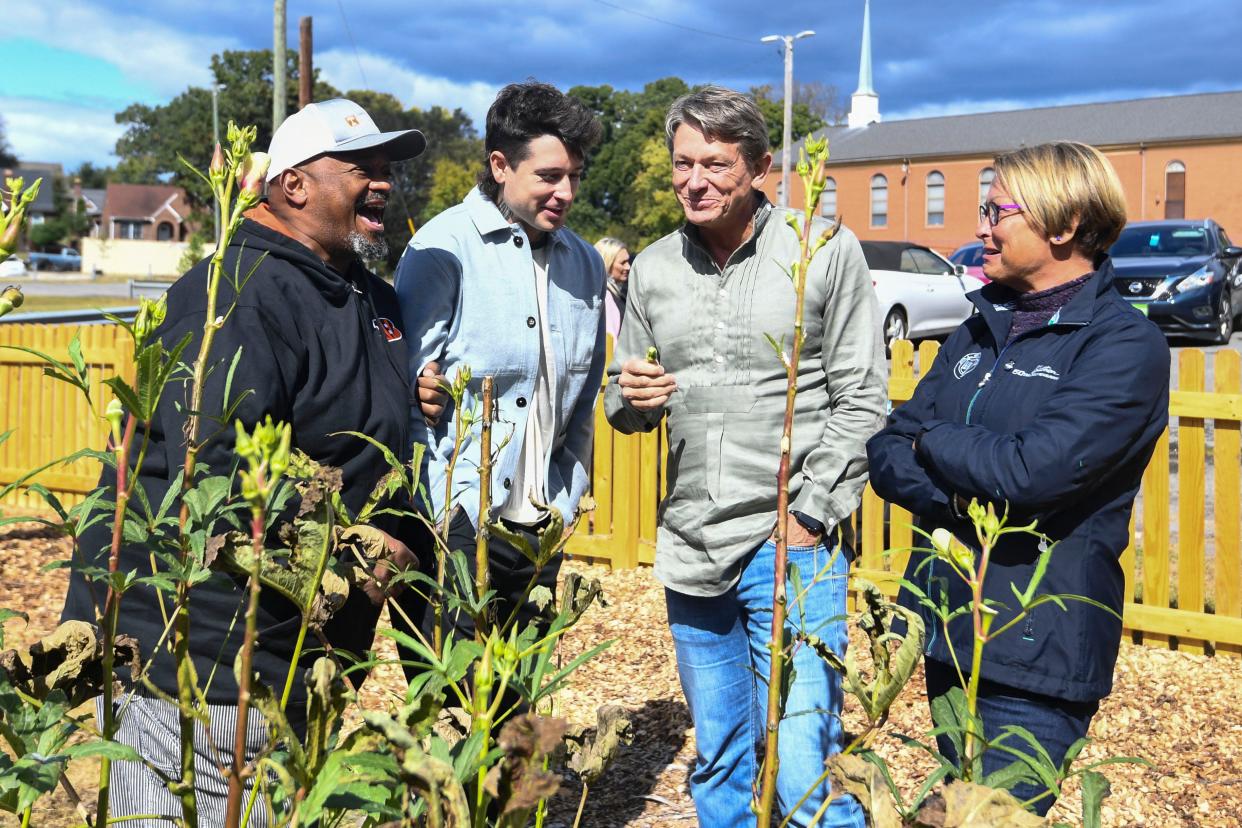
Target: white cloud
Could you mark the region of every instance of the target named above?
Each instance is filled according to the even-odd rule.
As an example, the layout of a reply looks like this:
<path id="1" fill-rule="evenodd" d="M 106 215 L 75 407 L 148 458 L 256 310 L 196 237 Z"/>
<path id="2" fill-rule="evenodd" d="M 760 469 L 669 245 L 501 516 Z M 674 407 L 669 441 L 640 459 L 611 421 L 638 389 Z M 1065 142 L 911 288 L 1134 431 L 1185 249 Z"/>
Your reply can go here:
<path id="1" fill-rule="evenodd" d="M 238 48 L 234 39 L 180 30 L 163 24 L 152 17 L 125 13 L 90 2 L 62 3 L 5 3 L 5 30 L 45 41 L 53 45 L 102 59 L 116 66 L 126 77 L 149 87 L 158 96 L 170 98 L 191 85 L 204 85 L 210 82 L 210 56 L 227 48 Z"/>
<path id="2" fill-rule="evenodd" d="M 123 131 L 111 112 L 62 103 L 39 101 L 27 98 L 0 98 L 0 112 L 4 113 L 6 137 L 20 160 L 61 162 L 68 169 L 76 168 L 83 160 L 96 165 L 113 165 L 117 160 L 113 152 L 117 140 Z"/>
<path id="3" fill-rule="evenodd" d="M 459 82 L 414 71 L 387 57 L 365 52 L 355 55 L 352 51 L 330 50 L 314 56 L 323 79 L 342 91 L 353 89 L 371 89 L 392 94 L 406 106 L 425 109 L 438 105 L 450 110 L 461 108 L 470 116 L 476 128 L 482 133 L 487 111 L 499 90 L 498 86 L 479 81 Z"/>

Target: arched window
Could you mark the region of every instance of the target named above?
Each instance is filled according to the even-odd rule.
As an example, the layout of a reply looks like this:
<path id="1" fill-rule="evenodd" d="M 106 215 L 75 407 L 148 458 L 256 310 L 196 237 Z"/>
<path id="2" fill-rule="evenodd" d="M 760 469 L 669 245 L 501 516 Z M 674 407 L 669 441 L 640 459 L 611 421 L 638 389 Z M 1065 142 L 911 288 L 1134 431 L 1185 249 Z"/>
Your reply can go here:
<path id="1" fill-rule="evenodd" d="M 157 232 L 156 241 L 171 241 L 173 238 L 173 227 L 171 223 L 167 222 L 161 222 L 157 227 Z"/>
<path id="2" fill-rule="evenodd" d="M 986 167 L 979 172 L 979 204 L 982 205 L 987 199 L 987 194 L 995 178 L 994 168 Z"/>
<path id="3" fill-rule="evenodd" d="M 828 177 L 825 181 L 824 191 L 821 193 L 820 206 L 821 215 L 826 218 L 835 219 L 837 212 L 837 186 L 834 178 Z"/>
<path id="4" fill-rule="evenodd" d="M 882 174 L 875 174 L 871 179 L 871 215 L 870 226 L 875 227 L 886 227 L 888 214 L 888 186 L 886 177 Z"/>
<path id="5" fill-rule="evenodd" d="M 1180 219 L 1185 217 L 1185 165 L 1179 161 L 1170 161 L 1166 167 L 1165 174 L 1165 219 Z"/>
<path id="6" fill-rule="evenodd" d="M 926 178 L 926 225 L 931 226 L 943 226 L 945 218 L 944 214 L 945 206 L 945 178 L 939 171 L 931 171 Z"/>

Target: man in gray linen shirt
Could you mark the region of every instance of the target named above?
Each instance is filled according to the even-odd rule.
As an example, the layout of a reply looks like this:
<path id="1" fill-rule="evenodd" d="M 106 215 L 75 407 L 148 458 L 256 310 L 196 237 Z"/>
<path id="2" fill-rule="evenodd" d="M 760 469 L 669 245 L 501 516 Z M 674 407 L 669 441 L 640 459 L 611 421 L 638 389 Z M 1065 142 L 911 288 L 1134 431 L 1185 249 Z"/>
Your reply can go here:
<path id="1" fill-rule="evenodd" d="M 625 433 L 651 430 L 668 414 L 667 496 L 661 505 L 654 573 L 663 584 L 681 681 L 694 719 L 698 759 L 690 783 L 701 825 L 749 824 L 757 748 L 763 741 L 774 568 L 778 465 L 785 407 L 786 373 L 764 334 L 790 345 L 796 296 L 786 268 L 799 257 L 799 237 L 759 190 L 771 164 L 766 125 L 750 97 L 710 85 L 674 102 L 665 121 L 674 186 L 688 223 L 644 250 L 633 264 L 626 315 L 609 373 L 604 405 L 611 425 Z M 820 575 L 791 617 L 843 656 L 846 643 L 847 522 L 859 503 L 866 476 L 865 442 L 882 424 L 886 402 L 886 374 L 877 308 L 867 267 L 855 235 L 843 227 L 814 257 L 808 273 L 791 458 L 789 556 L 807 582 Z M 792 824 L 805 825 L 830 793 L 827 782 L 817 783 L 826 756 L 842 749 L 840 677 L 804 646 L 794 656 L 795 678 L 780 731 L 779 805 L 786 814 L 814 785 L 815 789 L 792 816 Z M 832 801 L 820 825 L 863 826 L 859 804 L 844 794 Z M 645 358 L 653 346 L 659 360 Z M 816 234 L 828 227 L 816 219 Z"/>

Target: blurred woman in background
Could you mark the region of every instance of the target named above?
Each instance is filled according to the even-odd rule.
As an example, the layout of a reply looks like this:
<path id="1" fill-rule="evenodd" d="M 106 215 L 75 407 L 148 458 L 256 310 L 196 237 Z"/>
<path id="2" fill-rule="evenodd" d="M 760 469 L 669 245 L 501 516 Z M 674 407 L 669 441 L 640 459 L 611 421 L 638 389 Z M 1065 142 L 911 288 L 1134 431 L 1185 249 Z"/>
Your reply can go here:
<path id="1" fill-rule="evenodd" d="M 606 329 L 608 334 L 615 339 L 618 334 L 624 313 L 626 300 L 627 282 L 631 264 L 630 252 L 624 242 L 614 237 L 604 237 L 595 243 L 595 249 L 601 254 L 607 276 L 607 292 L 605 297 L 606 313 Z"/>

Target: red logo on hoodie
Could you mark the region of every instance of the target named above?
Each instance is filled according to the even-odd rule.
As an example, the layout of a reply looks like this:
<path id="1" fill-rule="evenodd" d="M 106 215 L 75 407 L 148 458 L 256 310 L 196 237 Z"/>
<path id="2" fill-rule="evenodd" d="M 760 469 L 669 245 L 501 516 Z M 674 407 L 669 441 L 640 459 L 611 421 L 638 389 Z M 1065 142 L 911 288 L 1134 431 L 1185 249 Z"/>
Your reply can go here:
<path id="1" fill-rule="evenodd" d="M 382 332 L 388 342 L 394 342 L 403 339 L 403 334 L 389 318 L 378 318 L 373 321 L 373 326 Z"/>

